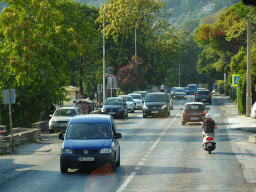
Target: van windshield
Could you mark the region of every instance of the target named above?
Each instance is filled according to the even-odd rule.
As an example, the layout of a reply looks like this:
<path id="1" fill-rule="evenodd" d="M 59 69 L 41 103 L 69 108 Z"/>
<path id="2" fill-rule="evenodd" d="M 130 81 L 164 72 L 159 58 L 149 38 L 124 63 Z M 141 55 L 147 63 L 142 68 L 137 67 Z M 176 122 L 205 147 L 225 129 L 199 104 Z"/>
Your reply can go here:
<path id="1" fill-rule="evenodd" d="M 68 126 L 66 134 L 65 139 L 79 140 L 94 139 L 110 139 L 111 137 L 110 125 L 108 124 L 95 124 L 89 123 L 91 124 L 71 124 Z"/>

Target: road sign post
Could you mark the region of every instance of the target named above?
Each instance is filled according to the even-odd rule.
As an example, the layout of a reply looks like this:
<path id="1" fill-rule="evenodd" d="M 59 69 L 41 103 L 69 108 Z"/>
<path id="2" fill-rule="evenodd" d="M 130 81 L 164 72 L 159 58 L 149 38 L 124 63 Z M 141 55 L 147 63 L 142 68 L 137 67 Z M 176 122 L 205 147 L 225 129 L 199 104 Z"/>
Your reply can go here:
<path id="1" fill-rule="evenodd" d="M 16 93 L 15 95 L 15 89 L 6 89 L 8 90 L 4 90 L 2 91 L 3 97 L 3 104 L 9 104 L 9 111 L 10 125 L 11 137 L 12 151 L 14 151 L 13 142 L 13 137 L 12 122 L 11 106 L 11 104 L 14 104 L 15 102 Z"/>

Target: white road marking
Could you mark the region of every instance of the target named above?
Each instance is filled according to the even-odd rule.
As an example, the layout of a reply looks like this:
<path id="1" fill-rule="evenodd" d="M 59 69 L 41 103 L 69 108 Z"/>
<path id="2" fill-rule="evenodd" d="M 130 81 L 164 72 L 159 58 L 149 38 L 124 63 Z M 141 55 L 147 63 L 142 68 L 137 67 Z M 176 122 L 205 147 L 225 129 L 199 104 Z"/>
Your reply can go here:
<path id="1" fill-rule="evenodd" d="M 132 179 L 136 174 L 138 172 L 132 172 L 129 176 L 125 181 L 116 192 L 122 192 Z"/>
<path id="2" fill-rule="evenodd" d="M 156 140 L 147 153 L 148 154 L 150 154 L 153 149 L 154 151 L 154 149 L 158 143 L 164 135 L 166 131 L 167 130 L 172 127 L 170 126 L 173 124 L 177 117 L 181 115 L 182 114 L 176 114 L 175 118 L 174 118 L 165 131 L 164 130 L 160 137 Z M 138 172 L 132 172 L 122 185 L 121 184 L 120 188 L 118 188 L 116 192 L 122 192 L 129 183 L 133 178 L 136 174 Z M 139 162 L 138 165 L 142 165 L 145 163 L 143 162 Z M 140 168 L 141 167 L 136 167 L 135 170 L 139 170 Z M 146 159 L 147 158 L 143 158 L 142 160 Z"/>

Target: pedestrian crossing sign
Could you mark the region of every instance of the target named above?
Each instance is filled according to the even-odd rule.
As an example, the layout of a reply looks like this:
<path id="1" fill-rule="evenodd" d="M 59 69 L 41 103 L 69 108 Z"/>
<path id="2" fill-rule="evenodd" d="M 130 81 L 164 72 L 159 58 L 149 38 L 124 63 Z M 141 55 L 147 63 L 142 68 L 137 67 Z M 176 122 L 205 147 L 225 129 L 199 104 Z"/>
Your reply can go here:
<path id="1" fill-rule="evenodd" d="M 232 76 L 232 86 L 238 86 L 238 81 L 240 77 L 240 75 L 234 74 Z"/>

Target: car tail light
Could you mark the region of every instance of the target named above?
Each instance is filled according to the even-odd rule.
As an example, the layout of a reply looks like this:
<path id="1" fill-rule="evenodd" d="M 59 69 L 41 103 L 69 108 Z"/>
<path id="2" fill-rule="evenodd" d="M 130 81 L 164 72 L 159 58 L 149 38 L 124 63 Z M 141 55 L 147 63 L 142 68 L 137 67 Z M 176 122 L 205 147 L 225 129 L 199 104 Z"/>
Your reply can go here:
<path id="1" fill-rule="evenodd" d="M 208 96 L 211 96 L 211 94 L 208 94 Z"/>
<path id="2" fill-rule="evenodd" d="M 211 137 L 206 137 L 206 140 L 210 141 L 214 139 Z"/>
<path id="3" fill-rule="evenodd" d="M 197 93 L 196 96 L 199 96 Z"/>
<path id="4" fill-rule="evenodd" d="M 205 111 L 202 113 L 205 115 L 208 113 Z"/>
<path id="5" fill-rule="evenodd" d="M 184 115 L 188 114 L 184 111 L 183 114 Z"/>

